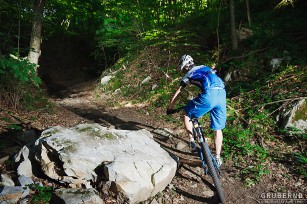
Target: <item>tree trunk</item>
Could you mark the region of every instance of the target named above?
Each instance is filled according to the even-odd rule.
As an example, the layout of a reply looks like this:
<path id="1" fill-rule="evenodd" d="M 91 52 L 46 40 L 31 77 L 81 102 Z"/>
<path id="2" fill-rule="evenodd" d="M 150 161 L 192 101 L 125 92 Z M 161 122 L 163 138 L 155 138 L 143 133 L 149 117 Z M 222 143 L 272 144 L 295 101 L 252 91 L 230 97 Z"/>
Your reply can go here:
<path id="1" fill-rule="evenodd" d="M 249 0 L 246 0 L 247 16 L 249 25 L 250 27 L 251 25 L 251 20 L 250 11 Z"/>
<path id="2" fill-rule="evenodd" d="M 230 21 L 231 27 L 231 35 L 232 49 L 235 50 L 237 49 L 238 45 L 238 40 L 236 35 L 235 18 L 235 9 L 234 0 L 230 0 L 230 17 L 231 23 Z"/>
<path id="3" fill-rule="evenodd" d="M 42 23 L 43 15 L 44 1 L 46 0 L 34 0 L 33 13 L 33 20 L 31 37 L 30 44 L 30 50 L 28 55 L 28 59 L 31 63 L 38 64 L 39 56 L 40 58 L 41 48 L 41 39 Z"/>

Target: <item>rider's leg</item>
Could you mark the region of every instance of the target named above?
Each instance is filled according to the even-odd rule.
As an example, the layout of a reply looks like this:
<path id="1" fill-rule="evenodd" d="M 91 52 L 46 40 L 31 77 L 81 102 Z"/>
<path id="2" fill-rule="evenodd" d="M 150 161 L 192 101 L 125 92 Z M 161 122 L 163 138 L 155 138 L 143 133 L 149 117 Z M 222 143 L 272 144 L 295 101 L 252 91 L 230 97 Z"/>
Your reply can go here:
<path id="1" fill-rule="evenodd" d="M 190 148 L 193 152 L 196 148 L 196 144 L 194 140 L 194 137 L 192 131 L 193 133 L 193 126 L 192 122 L 191 122 L 189 117 L 185 114 L 184 115 L 184 124 L 189 137 L 189 142 Z"/>
<path id="2" fill-rule="evenodd" d="M 214 140 L 215 144 L 216 156 L 219 157 L 220 157 L 220 155 L 222 147 L 222 143 L 223 137 L 222 130 L 214 130 Z"/>
<path id="3" fill-rule="evenodd" d="M 183 115 L 184 119 L 184 124 L 189 137 L 190 142 L 191 141 L 194 141 L 194 139 L 192 131 L 193 131 L 192 129 L 193 127 L 192 122 L 191 122 L 189 117 L 185 114 Z"/>

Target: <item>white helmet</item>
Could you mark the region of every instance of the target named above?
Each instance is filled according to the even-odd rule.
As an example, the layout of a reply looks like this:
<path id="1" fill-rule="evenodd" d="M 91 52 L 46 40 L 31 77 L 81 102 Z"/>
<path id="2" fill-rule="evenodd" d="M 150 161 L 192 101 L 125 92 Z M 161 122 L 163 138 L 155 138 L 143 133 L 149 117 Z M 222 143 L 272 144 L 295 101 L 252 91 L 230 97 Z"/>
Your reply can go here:
<path id="1" fill-rule="evenodd" d="M 182 56 L 179 62 L 180 69 L 182 70 L 184 67 L 194 65 L 193 59 L 190 55 L 186 55 L 186 54 Z"/>

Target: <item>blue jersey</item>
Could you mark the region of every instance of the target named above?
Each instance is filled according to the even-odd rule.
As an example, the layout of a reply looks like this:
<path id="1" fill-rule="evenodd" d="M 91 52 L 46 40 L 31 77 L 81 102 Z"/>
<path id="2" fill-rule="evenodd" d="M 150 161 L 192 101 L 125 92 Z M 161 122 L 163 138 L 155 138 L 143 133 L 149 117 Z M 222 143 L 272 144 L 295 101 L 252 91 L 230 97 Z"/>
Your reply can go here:
<path id="1" fill-rule="evenodd" d="M 191 70 L 189 70 L 187 74 L 182 78 L 181 85 L 184 86 L 188 85 L 190 83 L 199 87 L 203 93 L 205 93 L 210 89 L 222 89 L 226 88 L 222 80 L 216 75 L 215 71 L 210 68 L 210 67 L 202 65 L 198 66 L 194 66 Z"/>

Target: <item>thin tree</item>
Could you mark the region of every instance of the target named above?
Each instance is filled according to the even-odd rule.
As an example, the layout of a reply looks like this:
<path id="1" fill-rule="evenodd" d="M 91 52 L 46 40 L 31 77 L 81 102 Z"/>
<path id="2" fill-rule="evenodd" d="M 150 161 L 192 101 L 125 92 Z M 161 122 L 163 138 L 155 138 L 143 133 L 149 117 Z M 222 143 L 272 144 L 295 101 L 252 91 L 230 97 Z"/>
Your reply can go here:
<path id="1" fill-rule="evenodd" d="M 237 49 L 238 45 L 238 40 L 236 35 L 235 18 L 235 7 L 234 0 L 230 0 L 230 19 L 231 23 L 230 21 L 231 29 L 231 35 L 232 49 L 235 50 Z"/>
<path id="2" fill-rule="evenodd" d="M 251 20 L 250 9 L 249 0 L 246 0 L 246 5 L 247 13 L 247 17 L 249 26 L 251 26 Z"/>
<path id="3" fill-rule="evenodd" d="M 219 62 L 220 58 L 220 41 L 219 32 L 220 22 L 221 8 L 222 4 L 222 0 L 220 0 L 219 5 L 218 14 L 217 25 L 216 29 L 217 37 L 217 45 L 218 53 L 217 60 L 215 61 Z"/>
<path id="4" fill-rule="evenodd" d="M 41 44 L 42 40 L 41 36 L 42 26 L 43 15 L 44 3 L 45 0 L 34 0 L 33 11 L 33 19 L 31 36 L 30 45 L 30 50 L 28 55 L 28 59 L 31 63 L 38 64 L 39 56 L 40 58 L 41 48 Z"/>

